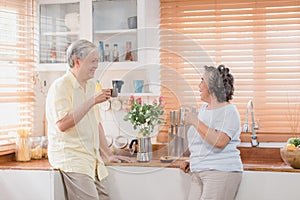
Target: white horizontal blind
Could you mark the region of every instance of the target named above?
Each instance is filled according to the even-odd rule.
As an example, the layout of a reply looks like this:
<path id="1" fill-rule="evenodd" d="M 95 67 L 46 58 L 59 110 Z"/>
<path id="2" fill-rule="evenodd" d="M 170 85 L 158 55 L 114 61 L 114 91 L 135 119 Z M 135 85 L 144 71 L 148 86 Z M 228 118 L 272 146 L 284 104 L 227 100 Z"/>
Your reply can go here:
<path id="1" fill-rule="evenodd" d="M 202 65 L 215 65 L 224 64 L 230 68 L 235 78 L 235 94 L 233 102 L 237 105 L 243 123 L 245 122 L 246 104 L 251 98 L 254 103 L 255 118 L 261 123 L 258 136 L 267 141 L 284 141 L 289 137 L 300 132 L 299 122 L 300 118 L 300 1 L 296 0 L 212 0 L 161 0 L 161 36 L 160 41 L 161 47 L 162 83 L 166 85 L 176 85 L 172 89 L 174 96 L 180 96 L 180 104 L 193 104 L 195 100 L 200 104 L 198 88 L 201 76 Z M 168 90 L 163 87 L 162 92 L 167 97 L 167 103 L 172 103 L 174 99 Z M 182 79 L 171 79 L 169 71 L 175 71 Z"/>
<path id="2" fill-rule="evenodd" d="M 0 135 L 6 135 L 10 132 L 14 132 L 20 128 L 32 129 L 33 123 L 34 94 L 32 77 L 33 77 L 35 53 L 34 50 L 35 39 L 34 35 L 36 32 L 34 24 L 35 24 L 35 17 L 34 0 L 2 0 L 0 4 L 0 68 L 1 72 L 0 77 L 0 109 L 1 113 L 0 118 Z"/>

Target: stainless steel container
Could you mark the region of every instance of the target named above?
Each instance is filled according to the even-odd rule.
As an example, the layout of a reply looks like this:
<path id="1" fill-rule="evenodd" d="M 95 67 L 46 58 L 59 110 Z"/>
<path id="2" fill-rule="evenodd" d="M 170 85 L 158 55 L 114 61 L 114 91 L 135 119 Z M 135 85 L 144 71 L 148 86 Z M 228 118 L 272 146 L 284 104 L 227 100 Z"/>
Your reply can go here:
<path id="1" fill-rule="evenodd" d="M 196 107 L 192 109 L 188 107 L 180 107 L 180 109 L 178 110 L 174 110 L 170 111 L 170 126 L 168 136 L 168 155 L 174 157 L 179 157 L 184 156 L 188 149 L 187 132 L 190 126 L 184 123 L 184 117 L 185 113 L 191 112 L 196 113 Z"/>
<path id="2" fill-rule="evenodd" d="M 137 139 L 133 139 L 130 144 L 129 147 L 129 149 L 133 149 L 134 152 L 134 148 L 133 145 L 134 143 L 137 144 L 137 161 L 140 162 L 149 162 L 152 158 L 152 148 L 151 137 L 140 137 Z"/>

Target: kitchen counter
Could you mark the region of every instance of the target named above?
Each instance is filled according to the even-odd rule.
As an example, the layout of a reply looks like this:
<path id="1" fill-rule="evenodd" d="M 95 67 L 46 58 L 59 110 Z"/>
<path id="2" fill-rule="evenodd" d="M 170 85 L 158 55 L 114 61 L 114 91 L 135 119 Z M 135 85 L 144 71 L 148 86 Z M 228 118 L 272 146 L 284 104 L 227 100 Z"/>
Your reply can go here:
<path id="1" fill-rule="evenodd" d="M 251 163 L 243 164 L 243 167 L 245 171 L 261 171 L 280 172 L 296 172 L 300 173 L 300 169 L 294 169 L 284 163 L 267 163 L 267 164 L 256 162 L 258 163 Z M 175 168 L 179 168 L 181 162 L 184 162 L 180 160 L 172 162 L 173 163 L 163 163 L 159 161 L 161 160 L 152 160 L 148 163 L 142 163 L 138 162 L 128 163 L 107 163 L 107 166 L 128 166 L 147 167 L 160 167 Z"/>
<path id="2" fill-rule="evenodd" d="M 153 153 L 153 159 L 148 163 L 137 162 L 135 157 L 131 157 L 133 163 L 106 163 L 109 174 L 107 183 L 112 200 L 125 200 L 129 199 L 136 200 L 142 199 L 149 200 L 161 200 L 168 199 L 179 200 L 186 199 L 188 194 L 191 181 L 191 174 L 178 169 L 180 165 L 187 157 L 180 158 L 169 163 L 160 162 L 160 155 L 165 155 L 165 149 L 156 149 Z M 279 200 L 290 198 L 297 196 L 298 186 L 297 181 L 300 177 L 300 169 L 294 169 L 286 165 L 281 159 L 278 148 L 240 148 L 244 169 L 243 178 L 238 193 L 237 200 L 264 200 L 266 199 Z M 21 199 L 29 199 L 36 200 L 43 199 L 48 200 L 65 199 L 64 194 L 63 185 L 59 171 L 52 168 L 47 159 L 37 160 L 32 160 L 28 162 L 15 162 L 13 153 L 8 159 L 0 158 L 0 184 L 5 186 L 0 189 L 0 193 L 4 195 L 4 199 L 10 199 L 14 200 Z M 15 188 L 19 191 L 15 194 Z M 41 191 L 36 194 L 35 191 Z M 29 182 L 31 184 L 23 184 Z"/>
<path id="3" fill-rule="evenodd" d="M 47 159 L 43 159 L 41 160 L 32 160 L 28 162 L 21 162 L 11 161 L 0 163 L 0 170 L 10 169 L 23 170 L 53 170 L 53 169 L 50 165 Z M 281 172 L 296 172 L 300 173 L 300 169 L 294 169 L 282 162 L 265 163 L 259 162 L 255 162 L 251 163 L 245 163 L 243 164 L 245 172 L 246 171 L 260 171 Z M 133 163 L 106 163 L 107 166 L 119 166 L 142 167 L 150 167 L 173 168 L 179 168 L 180 164 L 185 160 L 188 158 L 181 158 L 172 162 L 168 163 L 161 162 L 159 159 L 153 159 L 149 162 L 144 163 L 142 162 L 138 162 L 137 163 L 136 158 L 132 158 Z"/>
<path id="4" fill-rule="evenodd" d="M 280 148 L 248 147 L 239 147 L 244 168 L 245 171 L 259 171 L 282 172 L 300 172 L 300 169 L 294 169 L 283 162 L 280 155 Z M 188 157 L 182 157 L 178 159 L 168 163 L 160 161 L 161 155 L 166 155 L 167 153 L 166 145 L 159 145 L 155 144 L 153 147 L 153 159 L 149 162 L 137 162 L 135 157 L 131 157 L 133 163 L 106 163 L 107 166 L 117 166 L 150 167 L 173 168 L 179 168 L 181 163 L 188 159 Z M 37 160 L 32 160 L 28 162 L 18 162 L 14 161 L 14 154 L 12 154 L 5 159 L 0 160 L 0 169 L 14 169 L 37 170 L 49 170 L 53 169 L 50 165 L 47 159 Z"/>
<path id="5" fill-rule="evenodd" d="M 49 170 L 53 169 L 50 165 L 50 164 L 47 159 L 42 159 L 40 160 L 33 160 L 26 162 L 22 162 L 12 161 L 4 162 L 0 163 L 0 170 L 10 169 L 21 170 Z"/>

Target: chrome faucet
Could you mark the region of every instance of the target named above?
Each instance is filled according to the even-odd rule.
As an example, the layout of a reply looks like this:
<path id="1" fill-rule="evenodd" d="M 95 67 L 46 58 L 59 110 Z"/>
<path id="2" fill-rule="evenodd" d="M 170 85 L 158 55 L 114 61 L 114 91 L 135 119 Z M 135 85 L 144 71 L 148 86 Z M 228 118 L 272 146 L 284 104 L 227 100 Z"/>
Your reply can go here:
<path id="1" fill-rule="evenodd" d="M 259 128 L 259 123 L 257 124 L 255 124 L 254 117 L 254 109 L 252 100 L 249 100 L 247 104 L 246 115 L 246 122 L 243 127 L 243 132 L 248 132 L 250 131 L 250 127 L 248 121 L 249 109 L 251 109 L 251 115 L 252 123 L 251 127 L 252 131 L 251 142 L 252 147 L 257 147 L 259 144 L 258 139 L 257 141 L 256 130 L 260 129 Z"/>

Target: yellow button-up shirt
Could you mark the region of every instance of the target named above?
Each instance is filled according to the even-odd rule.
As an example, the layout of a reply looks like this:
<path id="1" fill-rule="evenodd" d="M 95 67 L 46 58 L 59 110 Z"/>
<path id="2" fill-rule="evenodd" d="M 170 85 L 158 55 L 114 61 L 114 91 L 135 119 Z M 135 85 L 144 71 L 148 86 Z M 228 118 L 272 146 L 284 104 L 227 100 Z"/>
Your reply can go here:
<path id="1" fill-rule="evenodd" d="M 46 102 L 46 115 L 48 123 L 48 136 L 49 140 L 48 151 L 48 156 L 50 164 L 55 168 L 60 169 L 66 172 L 74 172 L 88 175 L 94 179 L 97 172 L 97 174 L 100 180 L 106 177 L 108 174 L 100 155 L 99 148 L 99 134 L 98 125 L 100 121 L 100 114 L 97 106 L 93 106 L 89 111 L 74 127 L 70 128 L 64 132 L 61 132 L 55 123 L 65 117 L 68 113 L 81 106 L 86 101 L 94 95 L 95 89 L 95 85 L 91 80 L 87 81 L 86 91 L 82 88 L 73 74 L 69 70 L 63 76 L 54 81 L 54 82 L 49 89 Z"/>

